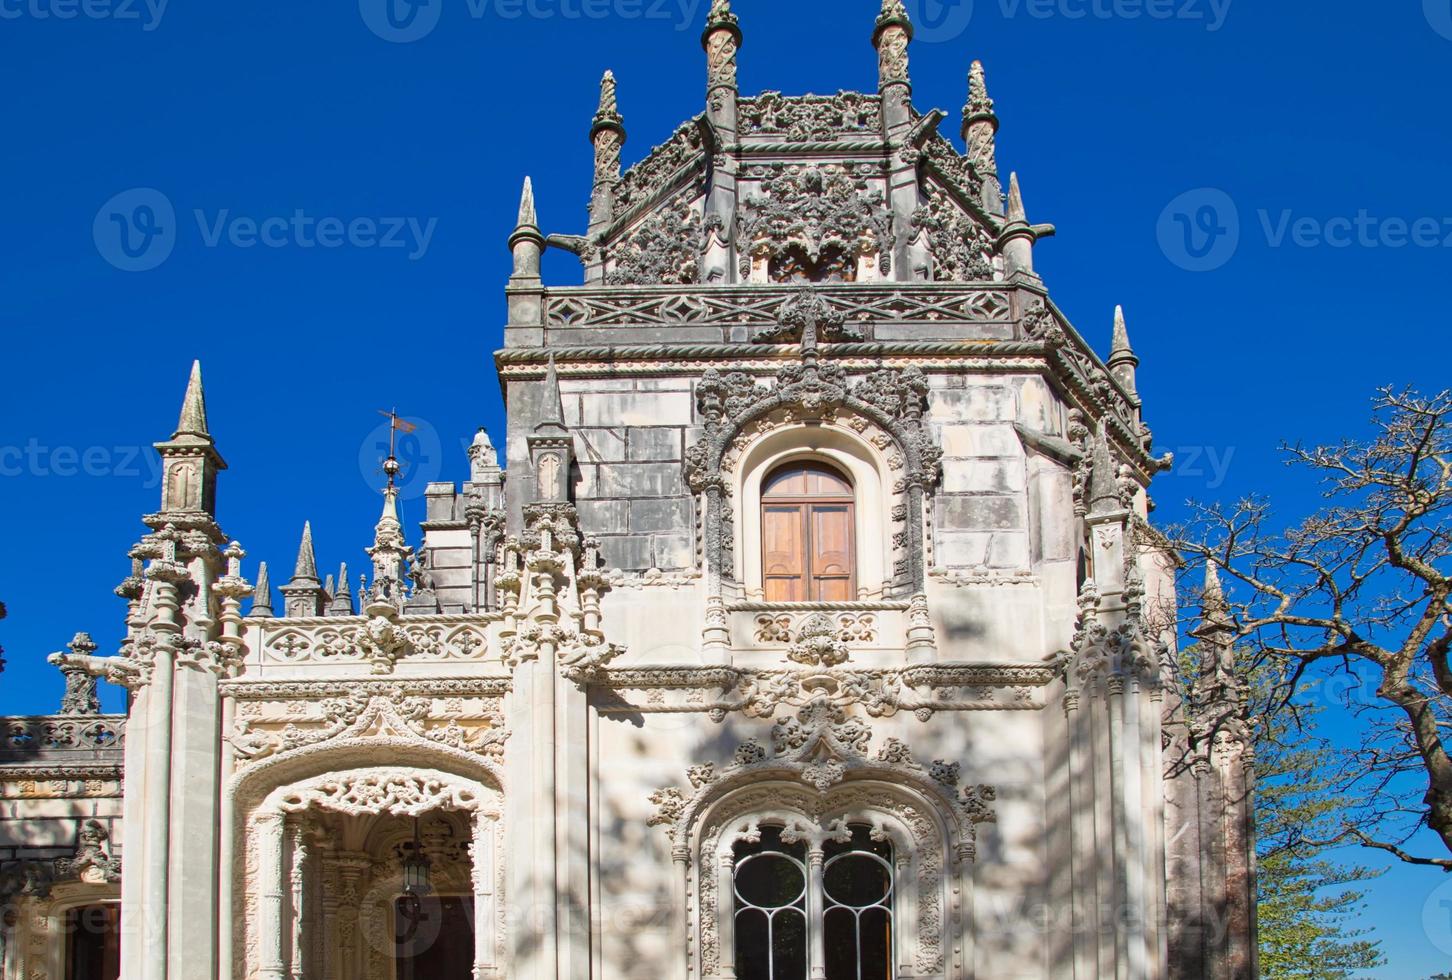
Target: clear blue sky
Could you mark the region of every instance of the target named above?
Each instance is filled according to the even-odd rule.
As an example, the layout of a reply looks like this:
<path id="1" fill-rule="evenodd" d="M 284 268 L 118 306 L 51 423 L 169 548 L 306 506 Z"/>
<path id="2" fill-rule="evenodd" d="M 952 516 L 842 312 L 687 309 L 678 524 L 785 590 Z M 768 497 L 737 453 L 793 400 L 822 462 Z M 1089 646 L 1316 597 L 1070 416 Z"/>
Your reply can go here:
<path id="1" fill-rule="evenodd" d="M 113 652 L 124 607 L 110 592 L 127 570 L 126 553 L 157 499 L 147 446 L 172 432 L 190 359 L 204 359 L 213 430 L 230 465 L 219 492 L 223 528 L 286 579 L 303 520 L 312 519 L 321 563 L 360 566 L 378 506 L 372 444 L 380 407 L 422 419 L 419 478 L 463 479 L 463 444 L 480 423 L 498 429 L 501 406 L 490 355 L 500 342 L 508 238 L 523 176 L 533 174 L 546 232 L 583 232 L 592 161 L 586 136 L 602 70 L 617 71 L 632 163 L 703 106 L 702 0 L 438 0 L 418 9 L 363 2 L 0 0 L 0 79 L 6 92 L 0 212 L 10 232 L 0 275 L 0 323 L 7 352 L 0 445 L 0 502 L 8 519 L 0 591 L 11 615 L 0 627 L 8 661 L 0 707 L 12 713 L 53 709 L 61 684 L 42 659 L 82 628 Z M 1055 298 L 1089 339 L 1107 348 L 1114 303 L 1126 305 L 1150 422 L 1182 464 L 1153 488 L 1165 518 L 1186 498 L 1270 492 L 1290 514 L 1315 504 L 1314 491 L 1278 465 L 1278 440 L 1328 441 L 1361 430 L 1372 390 L 1383 383 L 1447 386 L 1445 291 L 1452 252 L 1448 79 L 1452 61 L 1452 1 L 1162 0 L 915 0 L 924 35 L 912 50 L 917 105 L 947 108 L 954 139 L 970 58 L 984 59 L 1002 120 L 1000 163 L 1020 173 L 1031 219 L 1060 227 L 1036 256 Z M 869 37 L 878 0 L 741 0 L 743 90 L 827 91 L 876 85 Z M 1384 980 L 1419 980 L 1452 961 L 1427 939 L 1421 914 L 1439 874 L 1398 869 L 1374 887 L 1370 918 L 1393 958 Z M 136 187 L 156 189 L 176 213 L 164 263 L 143 272 L 120 249 L 110 213 L 138 214 Z M 305 223 L 377 219 L 337 247 L 307 246 L 327 224 L 247 247 L 249 224 L 301 212 Z M 573 258 L 552 256 L 546 271 L 559 284 L 579 281 Z M 376 247 L 395 219 L 404 219 L 398 248 Z"/>

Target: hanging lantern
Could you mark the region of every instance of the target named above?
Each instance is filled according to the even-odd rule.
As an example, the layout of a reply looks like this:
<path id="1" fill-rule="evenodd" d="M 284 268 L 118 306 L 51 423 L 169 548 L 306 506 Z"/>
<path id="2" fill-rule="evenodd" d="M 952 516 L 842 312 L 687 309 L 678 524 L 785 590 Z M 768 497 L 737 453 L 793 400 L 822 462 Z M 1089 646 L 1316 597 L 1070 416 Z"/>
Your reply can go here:
<path id="1" fill-rule="evenodd" d="M 419 822 L 415 819 L 414 838 L 409 851 L 403 862 L 403 895 L 413 898 L 425 896 L 433 892 L 430 879 L 431 863 L 424 852 L 419 833 Z"/>

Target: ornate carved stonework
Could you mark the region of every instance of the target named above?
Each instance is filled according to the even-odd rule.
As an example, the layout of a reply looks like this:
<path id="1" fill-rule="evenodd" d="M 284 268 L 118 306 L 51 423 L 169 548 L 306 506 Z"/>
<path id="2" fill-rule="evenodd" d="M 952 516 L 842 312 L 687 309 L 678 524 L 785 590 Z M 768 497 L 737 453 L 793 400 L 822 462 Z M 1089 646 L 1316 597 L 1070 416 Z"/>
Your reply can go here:
<path id="1" fill-rule="evenodd" d="M 688 167 L 693 172 L 705 162 L 705 152 L 702 131 L 703 120 L 696 118 L 684 124 L 663 144 L 655 149 L 643 161 L 626 171 L 614 188 L 614 217 L 618 219 L 640 206 L 648 204 L 667 191 L 679 185 Z"/>
<path id="2" fill-rule="evenodd" d="M 868 180 L 869 172 L 840 165 L 778 164 L 760 170 L 759 193 L 746 197 L 740 211 L 737 239 L 742 258 L 741 275 L 757 281 L 790 282 L 799 279 L 818 281 L 857 281 L 863 258 L 875 269 L 888 274 L 895 238 L 883 191 Z"/>
<path id="3" fill-rule="evenodd" d="M 938 281 L 958 281 L 978 282 L 994 280 L 992 256 L 994 240 L 980 223 L 970 217 L 952 201 L 947 192 L 925 184 L 924 191 L 927 201 L 913 216 L 913 224 L 925 235 L 932 258 L 934 279 Z"/>
<path id="4" fill-rule="evenodd" d="M 851 92 L 841 92 L 833 96 L 806 96 L 788 97 L 776 92 L 766 92 L 759 96 L 741 101 L 739 111 L 742 138 L 772 138 L 793 144 L 881 138 L 881 108 L 879 100 L 870 96 Z"/>
<path id="5" fill-rule="evenodd" d="M 607 259 L 610 269 L 606 278 L 610 286 L 694 284 L 699 278 L 699 260 L 703 250 L 702 224 L 697 206 L 685 196 L 677 198 L 651 214 L 638 226 L 609 246 Z"/>

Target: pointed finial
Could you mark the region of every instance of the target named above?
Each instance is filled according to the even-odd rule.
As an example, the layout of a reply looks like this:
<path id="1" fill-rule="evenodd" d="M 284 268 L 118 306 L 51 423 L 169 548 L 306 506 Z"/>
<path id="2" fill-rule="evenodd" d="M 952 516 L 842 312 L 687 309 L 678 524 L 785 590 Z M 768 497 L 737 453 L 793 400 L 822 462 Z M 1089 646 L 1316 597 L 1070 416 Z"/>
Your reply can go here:
<path id="1" fill-rule="evenodd" d="M 1107 364 L 1111 374 L 1130 394 L 1137 394 L 1136 369 L 1140 362 L 1130 343 L 1123 307 L 1116 305 L 1113 333 L 1112 349 Z"/>
<path id="2" fill-rule="evenodd" d="M 535 428 L 536 434 L 547 429 L 564 431 L 565 427 L 562 395 L 560 391 L 557 369 L 554 354 L 550 353 L 540 405 L 541 417 Z"/>
<path id="3" fill-rule="evenodd" d="M 1110 447 L 1106 422 L 1100 421 L 1093 450 L 1089 483 L 1089 514 L 1094 515 L 1114 513 L 1123 509 L 1118 491 L 1117 470 Z"/>
<path id="4" fill-rule="evenodd" d="M 310 522 L 305 522 L 303 533 L 294 573 L 294 581 L 301 580 L 309 580 L 316 583 L 318 579 L 318 574 Z"/>
<path id="5" fill-rule="evenodd" d="M 881 9 L 877 21 L 877 27 L 880 29 L 890 23 L 901 23 L 911 29 L 911 19 L 906 8 L 901 0 L 882 0 Z"/>
<path id="6" fill-rule="evenodd" d="M 724 29 L 736 33 L 738 46 L 741 40 L 741 36 L 738 18 L 732 10 L 730 0 L 713 0 L 706 20 L 705 37 L 709 38 L 712 33 Z"/>
<path id="7" fill-rule="evenodd" d="M 200 361 L 196 359 L 193 363 L 177 429 L 173 436 L 173 440 L 185 435 L 209 438 L 205 399 Z"/>
<path id="8" fill-rule="evenodd" d="M 351 595 L 349 582 L 348 569 L 346 562 L 340 563 L 340 569 L 337 579 L 338 586 L 337 595 L 341 597 Z"/>
<path id="9" fill-rule="evenodd" d="M 1028 223 L 1018 176 L 1016 172 L 1010 172 L 1010 189 L 1007 210 L 1007 218 L 1009 223 Z"/>
<path id="10" fill-rule="evenodd" d="M 986 72 L 982 61 L 976 59 L 970 64 L 969 81 L 969 95 L 965 110 L 965 118 L 970 120 L 978 118 L 992 119 L 996 125 L 997 119 L 994 109 L 994 102 L 989 94 L 986 81 Z"/>
<path id="11" fill-rule="evenodd" d="M 538 228 L 538 221 L 535 200 L 531 176 L 525 176 L 518 214 L 517 228 Z"/>
<path id="12" fill-rule="evenodd" d="M 261 562 L 259 566 L 252 607 L 250 613 L 251 617 L 266 618 L 272 618 L 274 614 L 272 599 L 269 570 L 266 562 Z"/>
<path id="13" fill-rule="evenodd" d="M 612 71 L 607 70 L 601 79 L 599 104 L 594 119 L 591 136 L 593 140 L 601 130 L 610 129 L 619 131 L 623 143 L 625 133 L 623 119 L 618 107 L 618 83 Z"/>

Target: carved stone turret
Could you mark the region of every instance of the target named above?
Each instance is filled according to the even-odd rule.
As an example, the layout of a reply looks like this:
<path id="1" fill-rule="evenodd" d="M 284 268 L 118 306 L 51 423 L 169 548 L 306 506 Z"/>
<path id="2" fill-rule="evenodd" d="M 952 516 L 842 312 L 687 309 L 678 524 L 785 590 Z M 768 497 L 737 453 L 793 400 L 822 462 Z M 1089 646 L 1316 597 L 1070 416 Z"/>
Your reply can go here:
<path id="1" fill-rule="evenodd" d="M 966 155 L 973 168 L 983 180 L 981 203 L 986 210 L 992 213 L 1001 213 L 1003 209 L 1001 184 L 999 179 L 996 152 L 996 134 L 999 128 L 999 119 L 995 111 L 995 104 L 988 92 L 984 67 L 981 61 L 975 60 L 972 64 L 969 75 L 969 94 L 963 113 L 962 133 L 966 146 Z"/>
<path id="2" fill-rule="evenodd" d="M 216 449 L 208 425 L 200 361 L 194 361 L 176 431 L 169 440 L 154 445 L 163 460 L 161 517 L 170 521 L 182 520 L 191 525 L 200 521 L 210 524 L 216 513 L 216 476 L 227 466 Z"/>
<path id="3" fill-rule="evenodd" d="M 1111 355 L 1107 363 L 1110 372 L 1131 395 L 1137 395 L 1136 370 L 1140 362 L 1130 343 L 1123 307 L 1116 306 Z"/>
<path id="4" fill-rule="evenodd" d="M 1056 231 L 1053 225 L 1031 225 L 1028 221 L 1017 174 L 1011 172 L 1009 198 L 1006 215 L 1006 222 L 999 236 L 998 247 L 1005 259 L 1005 273 L 1011 282 L 1016 277 L 1026 277 L 1032 282 L 1040 281 L 1034 270 L 1033 247 L 1040 238 L 1052 237 Z"/>
<path id="5" fill-rule="evenodd" d="M 606 71 L 601 82 L 599 106 L 593 120 L 590 135 L 595 161 L 589 232 L 592 236 L 607 225 L 611 221 L 615 188 L 621 177 L 621 155 L 627 136 L 623 118 L 619 111 L 617 96 L 617 82 L 612 72 Z"/>
<path id="6" fill-rule="evenodd" d="M 78 632 L 68 646 L 71 658 L 64 658 L 59 654 L 54 661 L 65 678 L 65 692 L 62 699 L 60 714 L 85 716 L 99 714 L 100 702 L 97 693 L 97 678 L 82 665 L 90 660 L 98 648 L 88 633 Z"/>
<path id="7" fill-rule="evenodd" d="M 551 355 L 540 397 L 540 418 L 527 440 L 535 484 L 534 501 L 544 503 L 564 503 L 570 499 L 571 468 L 573 460 L 573 440 L 565 424 L 557 371 L 554 359 Z"/>
<path id="8" fill-rule="evenodd" d="M 308 617 L 322 615 L 325 593 L 318 573 L 310 522 L 306 522 L 304 528 L 294 572 L 291 582 L 281 587 L 285 605 L 285 617 Z"/>
<path id="9" fill-rule="evenodd" d="M 881 11 L 875 25 L 872 41 L 879 57 L 879 91 L 882 101 L 885 134 L 891 139 L 911 123 L 910 99 L 912 90 L 909 67 L 909 46 L 913 36 L 913 24 L 901 0 L 883 0 Z"/>

